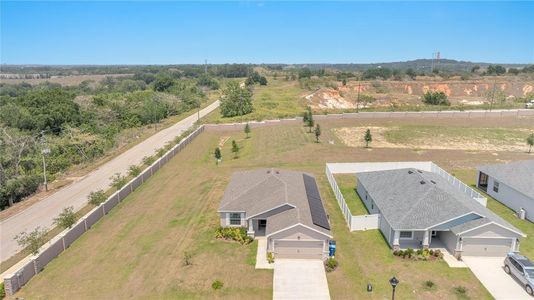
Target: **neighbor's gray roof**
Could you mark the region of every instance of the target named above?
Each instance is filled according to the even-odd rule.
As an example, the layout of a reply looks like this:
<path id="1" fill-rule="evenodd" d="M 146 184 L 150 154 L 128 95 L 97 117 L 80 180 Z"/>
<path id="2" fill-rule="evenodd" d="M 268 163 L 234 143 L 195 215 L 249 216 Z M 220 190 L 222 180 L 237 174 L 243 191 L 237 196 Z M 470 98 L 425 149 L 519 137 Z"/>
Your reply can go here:
<path id="1" fill-rule="evenodd" d="M 534 200 L 534 160 L 528 160 L 524 161 L 519 161 L 502 164 L 496 164 L 480 166 L 478 170 L 494 178 L 498 181 L 520 192 Z"/>
<path id="2" fill-rule="evenodd" d="M 483 222 L 494 222 L 512 230 L 521 233 L 520 231 L 452 185 L 439 175 L 434 173 L 415 169 L 400 169 L 394 170 L 357 173 L 357 178 L 365 188 L 381 212 L 383 216 L 395 230 L 423 230 L 474 212 L 485 220 L 467 222 L 454 227 L 460 232 L 479 226 Z"/>
<path id="3" fill-rule="evenodd" d="M 246 218 L 264 213 L 278 207 L 287 206 L 287 210 L 267 218 L 266 235 L 300 223 L 329 235 L 329 224 L 319 221 L 326 218 L 326 213 L 319 198 L 310 199 L 305 185 L 304 178 L 313 176 L 301 172 L 276 169 L 261 169 L 250 171 L 235 172 L 225 192 L 219 208 L 219 212 L 246 211 Z M 316 205 L 318 199 L 320 204 Z"/>

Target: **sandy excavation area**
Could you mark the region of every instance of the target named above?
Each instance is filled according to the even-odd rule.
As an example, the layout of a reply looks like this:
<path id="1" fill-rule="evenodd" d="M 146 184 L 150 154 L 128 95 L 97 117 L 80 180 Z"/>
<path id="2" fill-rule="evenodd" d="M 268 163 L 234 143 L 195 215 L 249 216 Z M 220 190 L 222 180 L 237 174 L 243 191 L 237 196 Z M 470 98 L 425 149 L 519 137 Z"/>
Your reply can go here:
<path id="1" fill-rule="evenodd" d="M 371 129 L 372 137 L 372 141 L 369 145 L 374 148 L 405 148 L 417 150 L 431 149 L 452 150 L 481 151 L 499 151 L 524 152 L 528 150 L 526 143 L 526 137 L 534 130 L 523 128 L 506 129 L 484 128 L 456 128 L 452 129 L 427 127 L 385 127 L 369 126 L 371 127 L 350 127 L 334 128 L 333 130 L 336 136 L 346 145 L 352 147 L 365 147 L 364 135 L 367 128 Z"/>

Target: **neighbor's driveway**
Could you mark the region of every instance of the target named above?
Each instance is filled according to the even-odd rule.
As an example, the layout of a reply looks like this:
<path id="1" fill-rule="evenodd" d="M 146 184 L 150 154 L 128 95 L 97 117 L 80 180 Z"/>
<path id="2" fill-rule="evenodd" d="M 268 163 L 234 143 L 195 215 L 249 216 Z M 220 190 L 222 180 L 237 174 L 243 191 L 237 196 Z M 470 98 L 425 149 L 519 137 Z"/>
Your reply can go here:
<path id="1" fill-rule="evenodd" d="M 503 266 L 504 257 L 480 257 L 469 256 L 465 257 L 462 257 L 462 259 L 496 300 L 510 299 L 516 300 L 525 299 L 532 300 L 534 298 L 529 296 L 516 280 L 511 276 L 505 273 Z"/>
<path id="2" fill-rule="evenodd" d="M 273 300 L 288 299 L 330 299 L 327 281 L 323 263 L 321 260 L 297 259 L 275 259 L 273 283 Z"/>

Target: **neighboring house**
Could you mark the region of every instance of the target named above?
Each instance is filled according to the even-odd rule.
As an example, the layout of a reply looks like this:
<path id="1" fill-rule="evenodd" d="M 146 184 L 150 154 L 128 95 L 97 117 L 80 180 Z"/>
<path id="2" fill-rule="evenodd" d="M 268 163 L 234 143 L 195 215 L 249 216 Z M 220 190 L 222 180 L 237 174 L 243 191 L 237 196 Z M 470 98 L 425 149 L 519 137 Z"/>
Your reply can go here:
<path id="1" fill-rule="evenodd" d="M 510 252 L 516 252 L 519 248 L 519 238 L 527 236 L 526 235 L 471 198 L 457 187 L 450 184 L 447 180 L 435 173 L 411 168 L 392 170 L 357 173 L 357 191 L 370 213 L 380 215 L 379 227 L 386 240 L 393 250 L 411 248 L 445 248 L 457 257 L 463 256 L 503 256 Z"/>
<path id="2" fill-rule="evenodd" d="M 534 160 L 527 161 L 518 161 L 505 164 L 497 164 L 482 166 L 478 168 L 477 187 L 483 190 L 488 194 L 514 211 L 521 217 L 523 216 L 534 223 Z"/>
<path id="3" fill-rule="evenodd" d="M 315 179 L 313 176 L 300 172 L 275 169 L 261 169 L 259 170 L 239 172 L 234 174 L 225 192 L 219 208 L 221 226 L 227 227 L 232 226 L 246 227 L 249 235 L 256 237 L 264 236 L 267 240 L 267 252 L 273 252 L 276 258 L 326 258 L 328 254 L 328 242 L 332 237 L 330 231 L 330 224 L 322 203 Z"/>

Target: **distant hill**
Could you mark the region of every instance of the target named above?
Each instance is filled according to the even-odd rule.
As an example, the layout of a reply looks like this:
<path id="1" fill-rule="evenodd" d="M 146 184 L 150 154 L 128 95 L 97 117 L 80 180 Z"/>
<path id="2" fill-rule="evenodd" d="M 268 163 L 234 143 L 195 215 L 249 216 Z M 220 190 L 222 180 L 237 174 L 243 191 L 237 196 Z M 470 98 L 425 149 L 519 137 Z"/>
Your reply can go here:
<path id="1" fill-rule="evenodd" d="M 445 71 L 452 71 L 457 72 L 466 71 L 470 71 L 472 67 L 477 65 L 483 67 L 490 65 L 500 65 L 507 68 L 520 68 L 530 65 L 528 64 L 505 64 L 491 63 L 477 62 L 461 61 L 449 59 L 431 60 L 433 59 L 416 59 L 416 60 L 397 62 L 371 63 L 372 64 L 305 64 L 293 65 L 296 67 L 307 67 L 311 69 L 317 69 L 326 68 L 344 71 L 362 71 L 371 68 L 376 68 L 380 67 L 393 69 L 406 70 L 410 68 L 417 72 L 430 72 L 433 62 L 435 68 Z"/>

